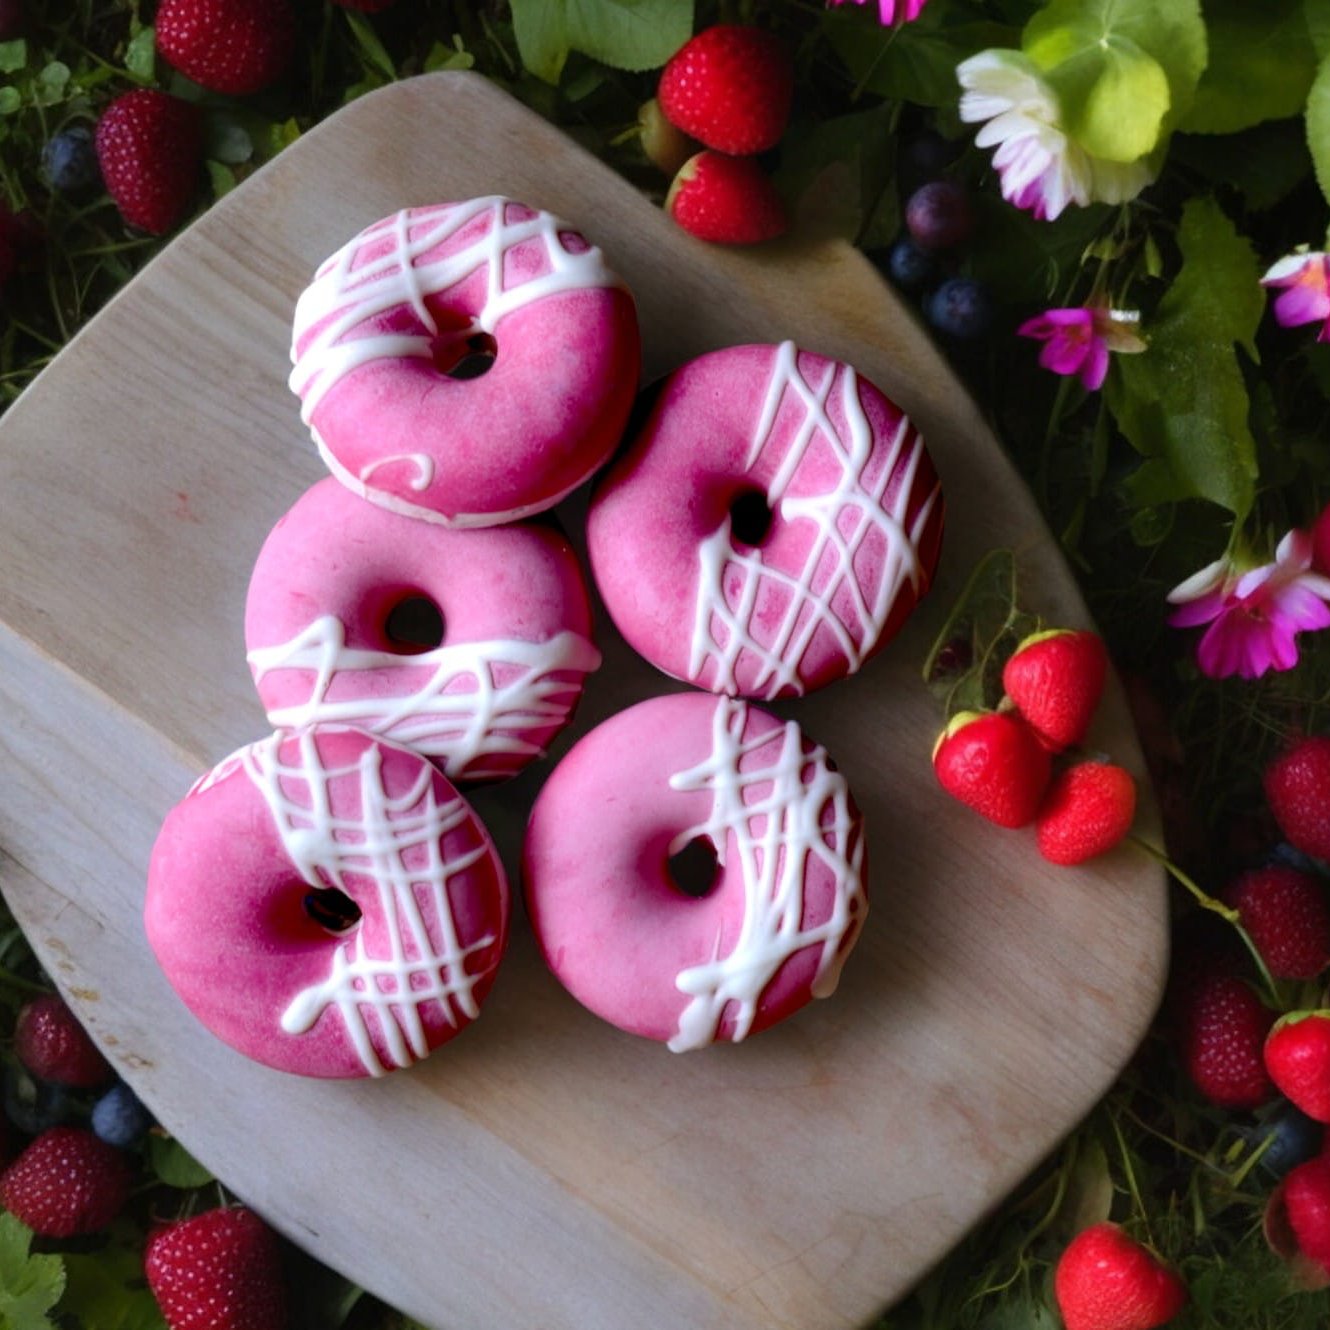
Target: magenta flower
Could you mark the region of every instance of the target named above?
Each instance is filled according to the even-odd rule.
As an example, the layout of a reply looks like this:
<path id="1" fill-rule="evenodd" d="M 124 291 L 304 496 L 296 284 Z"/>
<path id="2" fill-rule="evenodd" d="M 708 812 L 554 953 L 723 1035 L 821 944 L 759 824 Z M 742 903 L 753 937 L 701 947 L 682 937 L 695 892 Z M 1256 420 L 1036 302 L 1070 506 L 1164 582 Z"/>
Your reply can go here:
<path id="1" fill-rule="evenodd" d="M 904 0 L 903 6 L 896 0 L 877 0 L 880 21 L 883 26 L 890 26 L 898 21 L 907 22 L 917 19 L 927 3 L 927 0 Z M 846 0 L 826 0 L 829 6 L 838 6 Z M 852 0 L 855 4 L 864 5 L 868 0 Z"/>
<path id="2" fill-rule="evenodd" d="M 1322 326 L 1318 335 L 1318 341 L 1330 341 L 1330 254 L 1304 251 L 1285 256 L 1273 265 L 1261 280 L 1263 286 L 1282 289 L 1283 293 L 1274 301 L 1274 313 L 1277 321 L 1283 328 L 1320 321 Z"/>
<path id="3" fill-rule="evenodd" d="M 1111 310 L 1104 306 L 1093 305 L 1084 307 L 1054 308 L 1024 323 L 1017 329 L 1018 335 L 1045 341 L 1039 359 L 1042 366 L 1060 375 L 1078 375 L 1086 390 L 1095 391 L 1101 387 L 1107 374 L 1110 352 L 1135 353 L 1145 349 L 1145 343 L 1134 330 L 1140 318 L 1137 312 Z"/>
<path id="4" fill-rule="evenodd" d="M 1287 670 L 1297 664 L 1296 634 L 1330 626 L 1330 579 L 1311 570 L 1313 544 L 1308 532 L 1297 530 L 1288 532 L 1277 547 L 1274 562 L 1241 572 L 1228 558 L 1220 559 L 1183 582 L 1166 597 L 1179 608 L 1168 619 L 1173 627 L 1209 626 L 1197 646 L 1197 660 L 1202 670 L 1213 679 L 1237 675 L 1250 679 L 1259 678 L 1270 669 Z"/>

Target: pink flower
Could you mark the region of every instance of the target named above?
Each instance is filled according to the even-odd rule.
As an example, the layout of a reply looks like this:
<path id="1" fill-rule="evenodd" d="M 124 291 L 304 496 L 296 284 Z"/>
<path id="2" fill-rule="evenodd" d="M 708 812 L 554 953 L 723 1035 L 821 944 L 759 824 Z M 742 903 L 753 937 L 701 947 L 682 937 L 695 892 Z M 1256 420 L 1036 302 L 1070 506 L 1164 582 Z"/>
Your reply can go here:
<path id="1" fill-rule="evenodd" d="M 1044 340 L 1045 344 L 1040 353 L 1040 365 L 1058 374 L 1079 376 L 1084 387 L 1091 392 L 1102 387 L 1108 369 L 1110 352 L 1132 353 L 1144 350 L 1146 345 L 1134 330 L 1140 315 L 1133 311 L 1115 311 L 1099 305 L 1085 307 L 1055 308 L 1022 324 L 1017 330 L 1018 335 Z"/>
<path id="2" fill-rule="evenodd" d="M 903 6 L 898 6 L 897 0 L 877 0 L 881 25 L 890 26 L 898 21 L 898 7 L 901 11 L 899 17 L 900 21 L 907 22 L 917 19 L 927 3 L 927 0 L 904 0 Z M 827 0 L 829 6 L 839 6 L 845 0 Z M 855 4 L 864 5 L 868 0 L 853 0 Z"/>
<path id="3" fill-rule="evenodd" d="M 1197 660 L 1203 672 L 1216 679 L 1236 674 L 1247 679 L 1259 678 L 1270 669 L 1288 670 L 1297 663 L 1296 633 L 1330 627 L 1330 579 L 1311 570 L 1313 540 L 1307 531 L 1289 531 L 1277 547 L 1274 562 L 1241 572 L 1228 558 L 1218 560 L 1177 586 L 1166 599 L 1179 607 L 1168 619 L 1175 628 L 1210 624 L 1197 647 Z"/>
<path id="4" fill-rule="evenodd" d="M 1274 301 L 1275 318 L 1282 327 L 1290 327 L 1321 320 L 1322 324 L 1318 337 L 1318 341 L 1330 341 L 1330 256 L 1323 252 L 1304 252 L 1287 255 L 1272 266 L 1261 280 L 1263 286 L 1283 289 L 1283 293 Z"/>

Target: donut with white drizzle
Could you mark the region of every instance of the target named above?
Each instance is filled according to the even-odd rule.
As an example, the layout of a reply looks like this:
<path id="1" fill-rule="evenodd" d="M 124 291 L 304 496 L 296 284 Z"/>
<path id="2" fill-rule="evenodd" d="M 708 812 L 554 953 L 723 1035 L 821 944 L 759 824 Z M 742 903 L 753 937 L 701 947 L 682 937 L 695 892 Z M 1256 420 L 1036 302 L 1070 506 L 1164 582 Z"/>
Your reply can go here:
<path id="1" fill-rule="evenodd" d="M 190 1010 L 215 1035 L 259 1063 L 306 1076 L 338 1078 L 377 1076 L 415 1063 L 475 1019 L 493 981 L 508 933 L 509 895 L 503 869 L 484 826 L 444 776 L 422 756 L 350 728 L 320 727 L 295 734 L 274 734 L 239 751 L 209 772 L 167 816 L 152 851 L 145 904 L 147 937 L 169 981 Z"/>
<path id="2" fill-rule="evenodd" d="M 918 433 L 902 411 L 850 366 L 785 344 L 730 347 L 692 360 L 665 380 L 643 430 L 596 487 L 586 528 L 592 572 L 610 615 L 631 646 L 663 672 L 715 692 L 761 699 L 801 695 L 854 672 L 896 632 L 931 582 L 940 550 L 944 506 L 937 475 Z"/>
<path id="3" fill-rule="evenodd" d="M 357 494 L 396 511 L 452 526 L 484 526 L 510 521 L 547 509 L 599 469 L 617 444 L 635 393 L 641 365 L 635 303 L 598 248 L 551 214 L 495 196 L 407 209 L 369 225 L 322 264 L 297 303 L 293 328 L 291 388 L 302 398 L 301 414 L 332 473 Z"/>
<path id="4" fill-rule="evenodd" d="M 591 611 L 581 568 L 569 543 L 551 526 L 529 523 L 474 530 L 449 530 L 369 505 L 329 477 L 311 487 L 275 525 L 255 562 L 247 596 L 245 630 L 249 664 L 271 725 L 289 730 L 323 722 L 351 725 L 408 745 L 432 759 L 457 784 L 511 777 L 540 755 L 571 717 L 587 674 L 601 663 L 591 637 Z"/>
<path id="5" fill-rule="evenodd" d="M 548 966 L 579 1003 L 623 1030 L 688 1050 L 757 1033 L 832 990 L 865 919 L 863 824 L 846 784 L 822 748 L 805 739 L 797 726 L 741 701 L 690 692 L 651 699 L 610 718 L 580 740 L 560 762 L 537 797 L 528 825 L 523 854 L 524 887 L 531 923 Z M 717 865 L 714 881 L 701 896 L 685 894 L 672 875 L 670 860 L 698 840 L 712 849 Z"/>

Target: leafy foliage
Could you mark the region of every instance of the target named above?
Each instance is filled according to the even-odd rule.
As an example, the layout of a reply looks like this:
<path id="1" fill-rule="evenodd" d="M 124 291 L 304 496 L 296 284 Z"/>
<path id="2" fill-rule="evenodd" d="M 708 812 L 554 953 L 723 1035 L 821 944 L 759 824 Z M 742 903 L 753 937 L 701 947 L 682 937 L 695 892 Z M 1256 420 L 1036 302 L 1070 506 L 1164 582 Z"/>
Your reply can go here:
<path id="1" fill-rule="evenodd" d="M 659 68 L 693 32 L 693 0 L 512 0 L 513 21 L 518 48 L 524 63 L 532 72 L 551 83 L 557 83 L 570 51 L 576 50 L 614 68 L 636 71 Z"/>
<path id="2" fill-rule="evenodd" d="M 31 1254 L 30 1249 L 33 1235 L 30 1230 L 12 1215 L 0 1212 L 0 1330 L 55 1330 L 48 1314 L 60 1299 L 64 1290 L 66 1278 L 63 1262 L 59 1256 Z"/>

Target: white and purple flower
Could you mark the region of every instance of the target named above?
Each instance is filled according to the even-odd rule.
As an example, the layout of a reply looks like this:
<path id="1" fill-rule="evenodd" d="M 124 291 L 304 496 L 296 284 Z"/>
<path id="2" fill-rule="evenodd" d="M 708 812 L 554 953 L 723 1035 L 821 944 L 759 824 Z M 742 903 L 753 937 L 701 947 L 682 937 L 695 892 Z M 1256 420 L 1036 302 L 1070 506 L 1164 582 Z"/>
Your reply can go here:
<path id="1" fill-rule="evenodd" d="M 1139 312 L 1114 310 L 1102 305 L 1055 308 L 1025 322 L 1017 330 L 1018 335 L 1044 341 L 1039 358 L 1041 366 L 1061 375 L 1077 375 L 1086 390 L 1095 391 L 1101 387 L 1107 374 L 1111 353 L 1127 354 L 1144 351 L 1146 344 L 1136 331 L 1139 321 Z"/>
<path id="2" fill-rule="evenodd" d="M 908 22 L 918 19 L 928 0 L 903 0 L 903 4 L 895 0 L 877 0 L 880 21 L 882 25 L 889 26 L 898 22 Z M 845 0 L 827 0 L 828 5 L 835 7 L 845 2 Z M 868 0 L 852 0 L 862 6 Z"/>
<path id="3" fill-rule="evenodd" d="M 1315 322 L 1322 324 L 1317 341 L 1330 341 L 1330 254 L 1305 250 L 1287 255 L 1274 264 L 1261 279 L 1262 286 L 1282 290 L 1274 303 L 1275 318 L 1282 327 L 1290 327 Z"/>

